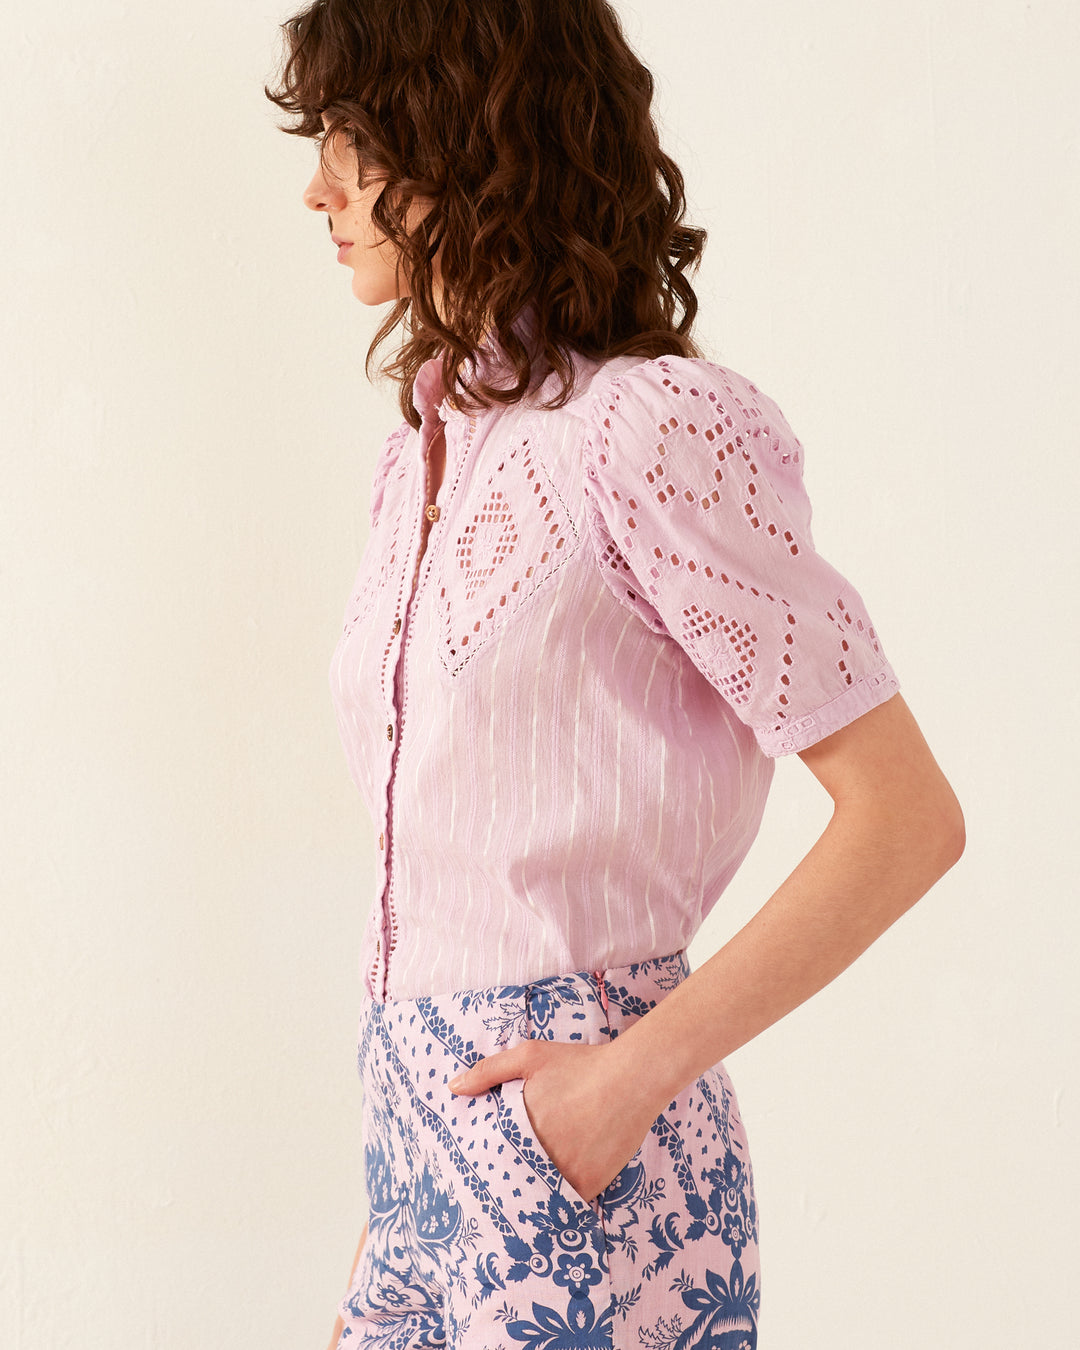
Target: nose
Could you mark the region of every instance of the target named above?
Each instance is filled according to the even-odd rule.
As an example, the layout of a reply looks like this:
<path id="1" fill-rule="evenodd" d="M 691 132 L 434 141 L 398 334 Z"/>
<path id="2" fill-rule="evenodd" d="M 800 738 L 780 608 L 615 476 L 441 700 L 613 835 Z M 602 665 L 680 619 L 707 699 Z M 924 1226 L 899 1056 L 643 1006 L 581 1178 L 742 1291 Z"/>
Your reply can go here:
<path id="1" fill-rule="evenodd" d="M 347 199 L 341 184 L 327 179 L 321 167 L 317 167 L 302 195 L 304 203 L 309 209 L 316 211 L 341 211 L 347 204 Z"/>

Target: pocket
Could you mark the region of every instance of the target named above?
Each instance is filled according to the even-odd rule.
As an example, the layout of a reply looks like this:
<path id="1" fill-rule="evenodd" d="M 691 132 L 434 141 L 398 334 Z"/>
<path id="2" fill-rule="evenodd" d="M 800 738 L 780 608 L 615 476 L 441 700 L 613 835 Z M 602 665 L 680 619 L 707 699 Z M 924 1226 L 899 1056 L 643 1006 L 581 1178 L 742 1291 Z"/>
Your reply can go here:
<path id="1" fill-rule="evenodd" d="M 563 1194 L 567 1201 L 598 1215 L 600 1205 L 599 1196 L 591 1201 L 584 1198 L 565 1177 L 542 1145 L 535 1131 L 523 1094 L 525 1079 L 518 1077 L 505 1080 L 501 1085 L 501 1094 L 505 1110 L 514 1129 L 511 1141 L 521 1157 L 539 1173 L 547 1179 L 553 1188 Z"/>

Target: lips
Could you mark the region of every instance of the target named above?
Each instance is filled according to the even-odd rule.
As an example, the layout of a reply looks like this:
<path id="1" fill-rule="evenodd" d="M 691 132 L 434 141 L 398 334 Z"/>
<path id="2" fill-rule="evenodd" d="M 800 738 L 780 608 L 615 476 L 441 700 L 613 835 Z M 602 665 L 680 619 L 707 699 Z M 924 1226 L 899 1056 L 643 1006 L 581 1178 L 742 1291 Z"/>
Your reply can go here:
<path id="1" fill-rule="evenodd" d="M 353 241 L 348 240 L 338 236 L 332 232 L 331 237 L 335 245 L 342 246 L 351 244 Z"/>

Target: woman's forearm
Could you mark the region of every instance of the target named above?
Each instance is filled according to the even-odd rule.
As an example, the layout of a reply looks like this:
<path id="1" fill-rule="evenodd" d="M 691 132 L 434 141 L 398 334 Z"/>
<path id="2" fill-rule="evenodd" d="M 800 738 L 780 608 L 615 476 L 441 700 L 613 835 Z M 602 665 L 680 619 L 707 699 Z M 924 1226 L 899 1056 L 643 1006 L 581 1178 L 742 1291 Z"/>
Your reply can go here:
<path id="1" fill-rule="evenodd" d="M 906 810 L 901 824 L 888 804 L 837 808 L 817 843 L 756 915 L 726 944 L 611 1044 L 612 1058 L 641 1085 L 655 1107 L 654 1118 L 682 1088 L 831 982 L 953 865 L 963 849 L 962 819 L 944 801 Z"/>

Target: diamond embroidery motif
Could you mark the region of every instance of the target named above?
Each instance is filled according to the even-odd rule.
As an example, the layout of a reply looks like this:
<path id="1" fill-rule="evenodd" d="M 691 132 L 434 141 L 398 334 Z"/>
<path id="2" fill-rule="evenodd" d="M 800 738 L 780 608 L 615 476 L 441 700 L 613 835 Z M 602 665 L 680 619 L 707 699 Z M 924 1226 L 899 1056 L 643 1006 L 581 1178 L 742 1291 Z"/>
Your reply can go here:
<path id="1" fill-rule="evenodd" d="M 461 530 L 448 551 L 439 596 L 443 612 L 442 661 L 450 673 L 456 674 L 524 603 L 534 596 L 574 553 L 580 541 L 578 530 L 535 448 L 528 428 L 501 452 L 486 480 L 476 483 L 460 509 Z"/>
<path id="2" fill-rule="evenodd" d="M 518 538 L 513 512 L 502 491 L 496 488 L 473 520 L 466 528 L 457 545 L 457 559 L 465 578 L 465 597 L 470 603 L 514 551 Z"/>

